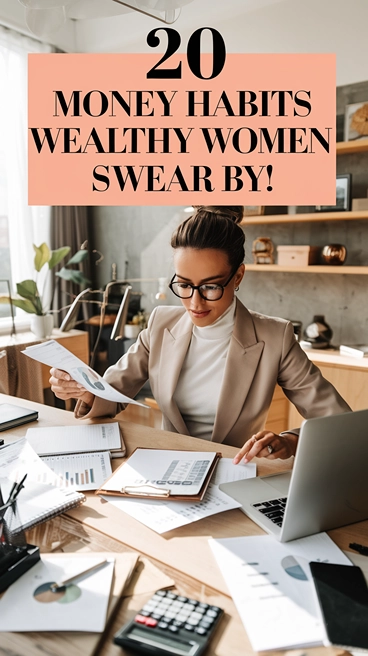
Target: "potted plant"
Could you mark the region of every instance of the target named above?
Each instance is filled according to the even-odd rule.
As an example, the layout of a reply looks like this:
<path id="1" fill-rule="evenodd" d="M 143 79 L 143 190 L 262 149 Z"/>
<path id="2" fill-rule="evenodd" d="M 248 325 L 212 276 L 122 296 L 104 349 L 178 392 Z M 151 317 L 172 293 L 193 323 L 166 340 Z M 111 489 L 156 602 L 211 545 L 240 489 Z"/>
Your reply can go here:
<path id="1" fill-rule="evenodd" d="M 50 304 L 46 304 L 38 288 L 38 275 L 46 264 L 49 271 L 61 262 L 70 252 L 70 247 L 65 246 L 55 250 L 51 250 L 45 242 L 38 246 L 32 244 L 35 252 L 34 263 L 34 267 L 36 272 L 35 279 L 28 279 L 16 284 L 17 296 L 0 296 L 0 303 L 11 303 L 15 306 L 33 315 L 31 322 L 31 329 L 38 338 L 47 337 L 51 332 L 53 327 L 53 318 L 51 313 L 50 315 L 55 288 L 54 288 Z M 59 278 L 75 283 L 82 286 L 86 285 L 90 282 L 81 271 L 75 269 L 69 268 L 73 265 L 78 264 L 88 257 L 88 251 L 85 242 L 82 246 L 55 275 Z"/>

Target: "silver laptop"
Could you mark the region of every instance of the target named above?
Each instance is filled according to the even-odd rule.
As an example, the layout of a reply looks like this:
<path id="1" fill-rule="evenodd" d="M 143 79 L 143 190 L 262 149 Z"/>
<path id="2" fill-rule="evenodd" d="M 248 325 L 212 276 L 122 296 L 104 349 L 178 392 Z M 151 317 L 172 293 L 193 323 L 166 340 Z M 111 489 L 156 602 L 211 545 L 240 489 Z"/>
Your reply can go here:
<path id="1" fill-rule="evenodd" d="M 344 414 L 306 420 L 302 425 L 297 451 L 292 472 L 288 472 L 228 483 L 221 484 L 220 489 L 241 503 L 243 512 L 266 531 L 283 542 L 368 519 L 368 409 Z"/>

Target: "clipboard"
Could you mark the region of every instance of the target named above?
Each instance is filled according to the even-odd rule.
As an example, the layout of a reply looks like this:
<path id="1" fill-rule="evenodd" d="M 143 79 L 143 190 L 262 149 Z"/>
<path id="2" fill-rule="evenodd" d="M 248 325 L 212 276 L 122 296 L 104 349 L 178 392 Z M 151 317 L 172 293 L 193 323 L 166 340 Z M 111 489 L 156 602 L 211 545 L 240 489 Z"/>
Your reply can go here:
<path id="1" fill-rule="evenodd" d="M 197 452 L 181 450 L 163 450 L 138 447 L 124 463 L 118 467 L 115 471 L 95 493 L 101 495 L 155 500 L 202 501 L 216 467 L 222 454 L 218 452 Z M 165 470 L 165 478 L 157 478 L 150 468 L 155 466 Z M 134 466 L 135 480 L 132 479 L 132 470 Z M 202 472 L 202 479 L 198 479 Z M 152 476 L 147 476 L 148 471 Z M 159 461 L 159 466 L 155 465 Z"/>

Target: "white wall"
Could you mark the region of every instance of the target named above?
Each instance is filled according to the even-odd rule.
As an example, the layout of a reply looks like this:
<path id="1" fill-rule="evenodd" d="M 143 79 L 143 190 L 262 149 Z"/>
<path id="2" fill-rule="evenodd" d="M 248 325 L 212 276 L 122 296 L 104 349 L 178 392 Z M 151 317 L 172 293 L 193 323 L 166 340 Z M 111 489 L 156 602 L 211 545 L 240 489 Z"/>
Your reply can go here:
<path id="1" fill-rule="evenodd" d="M 335 52 L 337 56 L 337 86 L 367 80 L 368 76 L 368 0 L 195 0 L 182 8 L 181 16 L 173 26 L 181 33 L 183 49 L 189 36 L 196 28 L 208 25 L 218 28 L 223 35 L 229 52 Z M 142 52 L 150 50 L 146 44 L 146 36 L 152 28 L 162 26 L 159 22 L 136 12 L 108 18 L 79 21 L 69 21 L 64 29 L 49 41 L 68 51 L 91 52 Z M 16 0 L 0 0 L 0 22 L 25 30 L 24 7 Z M 113 0 L 99 0 L 106 3 Z M 157 50 L 164 50 L 164 45 Z"/>
<path id="2" fill-rule="evenodd" d="M 218 28 L 224 36 L 228 52 L 333 52 L 337 54 L 337 86 L 366 80 L 368 76 L 368 0 L 267 0 L 257 0 L 257 10 L 244 11 L 244 7 L 255 5 L 246 0 L 196 0 L 182 8 L 181 16 L 173 26 L 180 32 L 183 46 L 194 29 L 208 25 Z M 76 35 L 78 49 L 84 51 L 144 52 L 149 50 L 145 40 L 148 32 L 159 24 L 152 19 L 135 13 L 99 21 L 86 21 L 78 24 Z"/>

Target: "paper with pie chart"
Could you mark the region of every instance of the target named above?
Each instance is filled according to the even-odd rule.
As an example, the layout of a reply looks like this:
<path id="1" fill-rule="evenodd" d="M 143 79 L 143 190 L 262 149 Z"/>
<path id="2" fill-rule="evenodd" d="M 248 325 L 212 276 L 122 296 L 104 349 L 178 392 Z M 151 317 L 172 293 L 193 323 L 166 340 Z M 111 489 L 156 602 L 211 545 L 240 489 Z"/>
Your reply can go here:
<path id="1" fill-rule="evenodd" d="M 82 557 L 68 557 L 64 554 L 56 555 L 42 554 L 42 560 L 34 566 L 13 584 L 8 589 L 0 600 L 0 631 L 77 631 L 100 632 L 104 630 L 114 570 L 114 559 L 109 559 L 108 562 L 95 571 L 79 578 L 55 592 L 51 590 L 52 584 L 74 576 L 101 562 L 101 554 L 87 554 Z"/>
<path id="2" fill-rule="evenodd" d="M 351 565 L 352 563 L 325 533 L 321 533 L 287 543 L 280 543 L 270 536 L 256 536 L 213 540 L 209 541 L 212 550 L 241 618 L 253 648 L 256 651 L 314 646 L 322 644 L 325 636 L 324 628 L 320 616 L 309 565 L 309 561 L 320 561 Z"/>

